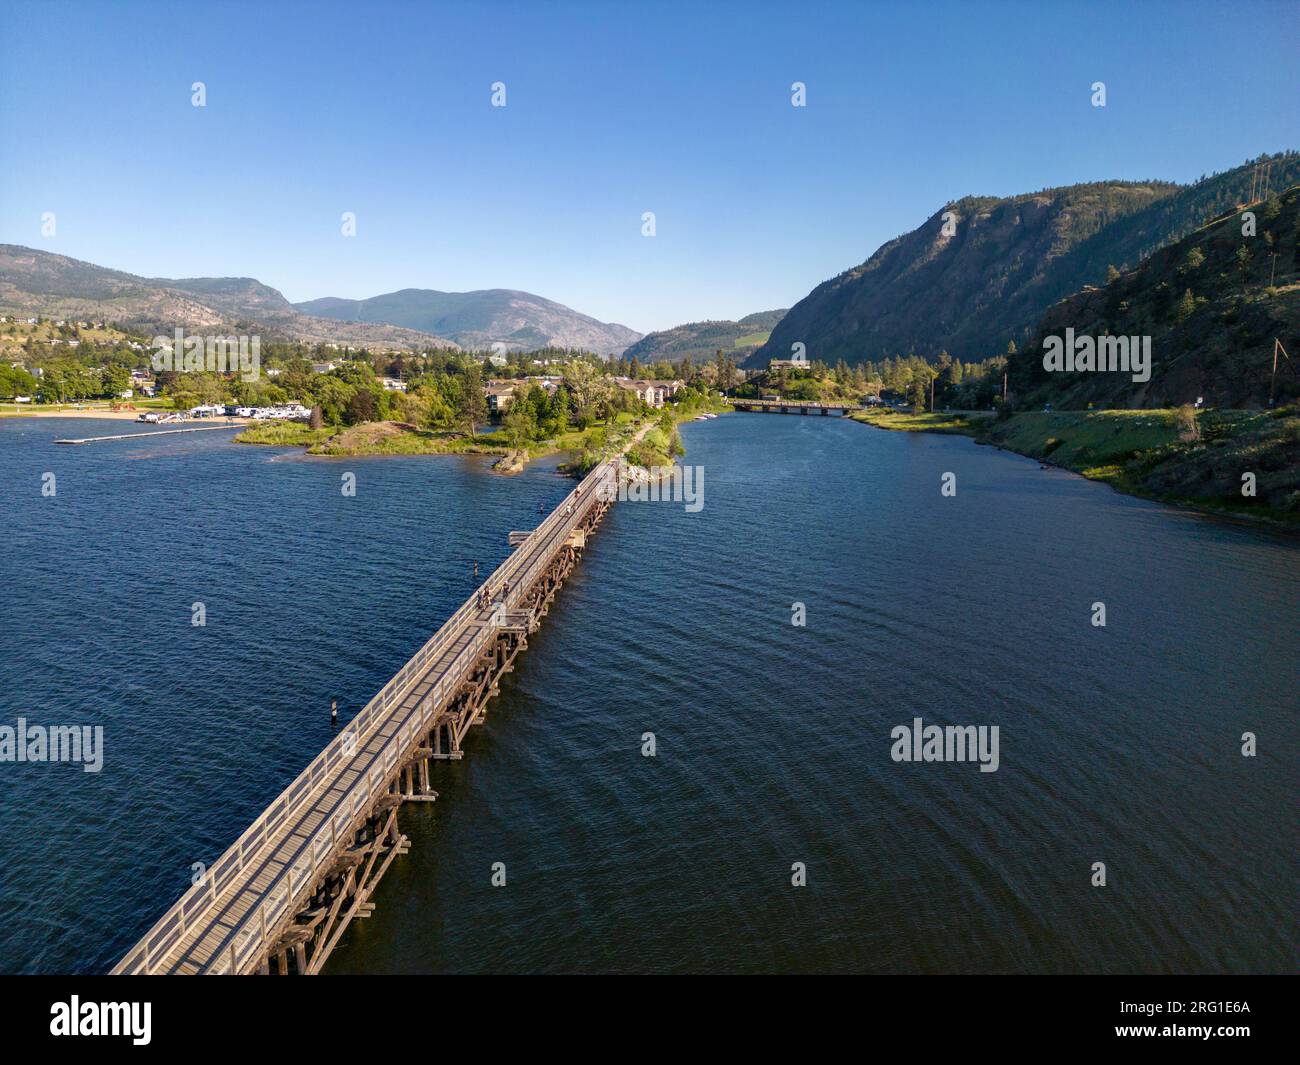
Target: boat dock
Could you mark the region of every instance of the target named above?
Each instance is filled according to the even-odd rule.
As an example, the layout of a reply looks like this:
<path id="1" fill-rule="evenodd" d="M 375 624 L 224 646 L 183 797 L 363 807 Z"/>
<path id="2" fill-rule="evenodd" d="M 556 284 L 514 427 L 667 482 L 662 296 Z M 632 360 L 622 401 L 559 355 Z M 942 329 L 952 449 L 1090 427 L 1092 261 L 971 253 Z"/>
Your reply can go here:
<path id="1" fill-rule="evenodd" d="M 215 430 L 220 429 L 243 428 L 243 423 L 225 423 L 220 425 L 216 425 L 126 434 L 121 434 L 84 438 L 68 438 L 55 440 L 55 444 L 65 444 L 80 445 L 94 442 L 150 438 L 154 436 Z"/>

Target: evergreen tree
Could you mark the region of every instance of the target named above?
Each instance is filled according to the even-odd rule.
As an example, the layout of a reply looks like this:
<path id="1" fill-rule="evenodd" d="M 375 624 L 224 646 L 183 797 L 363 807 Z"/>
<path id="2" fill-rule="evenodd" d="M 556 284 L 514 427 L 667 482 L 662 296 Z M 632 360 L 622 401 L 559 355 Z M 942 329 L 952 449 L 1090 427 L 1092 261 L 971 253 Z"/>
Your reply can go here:
<path id="1" fill-rule="evenodd" d="M 476 425 L 486 420 L 487 412 L 481 373 L 477 364 L 471 360 L 466 363 L 462 376 L 461 388 L 456 409 L 457 420 L 463 426 L 467 426 L 471 436 L 476 436 Z"/>
<path id="2" fill-rule="evenodd" d="M 927 386 L 921 375 L 915 375 L 912 380 L 908 393 L 909 402 L 917 413 L 922 412 L 926 409 L 926 392 Z"/>

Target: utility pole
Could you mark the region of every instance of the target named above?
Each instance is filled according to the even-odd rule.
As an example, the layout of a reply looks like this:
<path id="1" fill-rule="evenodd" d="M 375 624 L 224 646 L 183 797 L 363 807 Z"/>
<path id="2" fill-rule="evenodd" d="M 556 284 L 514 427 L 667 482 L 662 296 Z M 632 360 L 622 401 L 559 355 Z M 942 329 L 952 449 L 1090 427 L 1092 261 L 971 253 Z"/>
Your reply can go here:
<path id="1" fill-rule="evenodd" d="M 1275 337 L 1275 345 L 1273 355 L 1273 363 L 1270 389 L 1269 408 L 1273 407 L 1275 402 L 1275 384 L 1278 365 L 1278 356 L 1279 350 L 1289 363 L 1291 362 L 1289 355 L 1285 350 L 1279 339 Z"/>

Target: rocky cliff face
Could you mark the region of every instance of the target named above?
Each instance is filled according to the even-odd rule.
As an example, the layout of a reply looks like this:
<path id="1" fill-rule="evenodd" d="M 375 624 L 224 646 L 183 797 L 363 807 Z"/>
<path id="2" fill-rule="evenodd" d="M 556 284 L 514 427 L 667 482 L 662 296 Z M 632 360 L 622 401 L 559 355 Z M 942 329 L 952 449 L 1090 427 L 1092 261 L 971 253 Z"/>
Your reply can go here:
<path id="1" fill-rule="evenodd" d="M 1046 307 L 1082 283 L 1073 278 L 1062 280 L 1051 269 L 1054 262 L 1116 215 L 1129 214 L 1173 192 L 1175 185 L 1115 183 L 1063 188 L 1009 198 L 967 197 L 938 210 L 921 227 L 884 245 L 868 261 L 817 287 L 785 315 L 767 342 L 746 364 L 763 366 L 769 358 L 791 358 L 792 344 L 804 343 L 807 359 L 833 364 L 841 358 L 850 364 L 908 354 L 936 356 L 943 350 L 968 362 L 1004 352 L 1009 340 L 1020 338 Z"/>

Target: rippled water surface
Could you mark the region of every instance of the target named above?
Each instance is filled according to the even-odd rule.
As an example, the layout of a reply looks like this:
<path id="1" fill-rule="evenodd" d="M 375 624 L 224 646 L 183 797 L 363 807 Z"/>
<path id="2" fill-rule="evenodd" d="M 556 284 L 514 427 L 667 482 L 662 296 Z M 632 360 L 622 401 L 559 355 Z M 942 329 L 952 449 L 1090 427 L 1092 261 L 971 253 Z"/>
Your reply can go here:
<path id="1" fill-rule="evenodd" d="M 625 502 L 615 507 L 458 762 L 435 767 L 440 802 L 402 811 L 413 846 L 380 885 L 375 916 L 354 924 L 330 964 L 331 971 L 1282 971 L 1296 968 L 1299 551 L 1293 538 L 1165 509 L 960 438 L 887 433 L 833 419 L 738 415 L 684 426 L 689 462 L 705 466 L 705 509 Z M 123 431 L 107 422 L 0 421 L 6 565 L 0 607 L 0 721 L 103 724 L 107 757 L 102 774 L 64 765 L 0 764 L 0 971 L 105 970 L 188 885 L 192 862 L 211 862 L 330 738 L 329 699 L 348 712 L 364 703 L 472 589 L 471 561 L 500 562 L 509 529 L 528 527 L 568 486 L 548 462 L 508 480 L 465 458 L 306 459 L 296 452 L 233 445 L 224 432 L 63 448 L 54 437 Z M 999 725 L 1001 768 L 892 762 L 890 730 L 919 716 L 927 723 Z M 1240 756 L 1244 731 L 1258 735 L 1258 757 Z M 808 887 L 790 887 L 792 863 L 806 864 Z M 342 473 L 357 474 L 356 498 L 340 495 Z M 956 498 L 938 492 L 945 471 L 957 474 Z M 1106 602 L 1107 627 L 1089 624 L 1095 601 Z M 57 474 L 57 496 L 41 497 L 44 471 Z M 490 886 L 494 862 L 506 864 L 506 887 Z M 641 756 L 643 733 L 655 733 L 657 757 Z M 806 604 L 807 626 L 791 626 L 793 603 Z M 1097 861 L 1106 863 L 1107 887 L 1089 884 Z M 206 626 L 190 624 L 195 602 L 206 606 Z"/>

